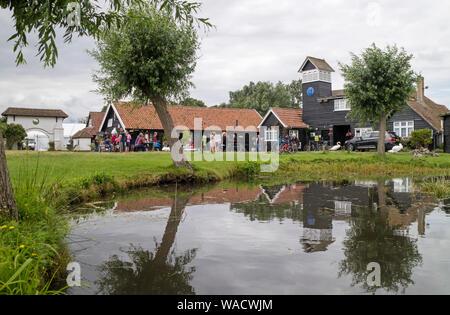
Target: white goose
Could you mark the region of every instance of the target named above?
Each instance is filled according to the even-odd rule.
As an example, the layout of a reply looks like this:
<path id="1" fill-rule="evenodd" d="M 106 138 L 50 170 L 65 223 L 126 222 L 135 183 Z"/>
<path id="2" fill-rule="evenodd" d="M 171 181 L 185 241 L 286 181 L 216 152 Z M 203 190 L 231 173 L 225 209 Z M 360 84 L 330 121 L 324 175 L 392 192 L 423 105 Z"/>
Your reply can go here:
<path id="1" fill-rule="evenodd" d="M 338 142 L 337 145 L 333 146 L 330 150 L 331 151 L 337 151 L 341 149 L 341 142 Z"/>
<path id="2" fill-rule="evenodd" d="M 399 145 L 395 146 L 389 151 L 387 152 L 392 153 L 396 153 L 400 152 L 403 148 L 402 144 L 400 143 Z"/>

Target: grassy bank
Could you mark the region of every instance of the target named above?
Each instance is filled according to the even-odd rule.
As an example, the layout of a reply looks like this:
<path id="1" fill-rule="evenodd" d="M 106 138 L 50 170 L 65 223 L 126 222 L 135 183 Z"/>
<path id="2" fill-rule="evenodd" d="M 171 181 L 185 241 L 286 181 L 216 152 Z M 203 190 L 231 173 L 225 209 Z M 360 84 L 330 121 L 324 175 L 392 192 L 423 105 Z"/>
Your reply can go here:
<path id="1" fill-rule="evenodd" d="M 17 170 L 12 180 L 19 212 L 19 221 L 8 221 L 0 217 L 0 294 L 8 294 L 12 295 L 25 294 L 30 295 L 59 293 L 51 289 L 51 281 L 54 277 L 58 277 L 65 271 L 59 266 L 63 266 L 69 257 L 65 248 L 64 238 L 68 230 L 67 220 L 57 213 L 52 203 L 48 197 L 53 188 L 47 180 L 48 169 L 41 168 L 35 163 L 23 164 Z"/>
<path id="2" fill-rule="evenodd" d="M 13 180 L 20 180 L 22 166 L 38 164 L 40 170 L 46 170 L 35 176 L 45 179 L 46 185 L 52 188 L 49 194 L 57 207 L 94 199 L 115 192 L 127 191 L 134 188 L 145 187 L 166 183 L 182 182 L 203 183 L 235 178 L 272 183 L 291 181 L 323 181 L 350 180 L 358 178 L 371 178 L 443 176 L 450 175 L 450 155 L 444 154 L 439 157 L 413 160 L 410 153 L 395 154 L 380 158 L 375 153 L 323 152 L 300 153 L 280 156 L 279 167 L 275 173 L 259 173 L 262 162 L 234 161 L 193 162 L 195 169 L 193 176 L 185 169 L 177 169 L 173 166 L 169 153 L 141 153 L 113 154 L 57 152 L 39 153 L 10 151 L 8 155 L 8 163 Z"/>
<path id="3" fill-rule="evenodd" d="M 260 166 L 264 162 L 234 161 L 193 162 L 195 170 L 193 175 L 186 170 L 173 168 L 170 153 L 133 153 L 121 154 L 97 153 L 47 152 L 43 153 L 11 151 L 7 153 L 8 164 L 19 208 L 20 218 L 19 222 L 0 222 L 0 294 L 20 294 L 53 293 L 46 284 L 56 273 L 58 266 L 64 266 L 68 259 L 65 254 L 64 239 L 68 230 L 67 221 L 58 213 L 68 205 L 90 200 L 140 187 L 146 187 L 166 183 L 204 183 L 236 178 L 269 184 L 285 183 L 296 181 L 327 181 L 397 177 L 409 177 L 450 176 L 450 155 L 418 160 L 413 160 L 411 154 L 403 153 L 380 158 L 375 153 L 315 152 L 280 156 L 278 171 L 271 173 L 260 173 Z M 448 180 L 442 179 L 438 181 L 431 181 L 423 186 L 424 191 L 443 197 L 449 197 Z"/>

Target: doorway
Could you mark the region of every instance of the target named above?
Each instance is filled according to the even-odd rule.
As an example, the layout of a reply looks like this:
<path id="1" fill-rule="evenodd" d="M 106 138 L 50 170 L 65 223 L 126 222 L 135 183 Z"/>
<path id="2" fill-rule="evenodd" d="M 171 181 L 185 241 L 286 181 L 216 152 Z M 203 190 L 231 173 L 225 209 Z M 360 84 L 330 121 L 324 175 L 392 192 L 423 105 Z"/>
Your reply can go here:
<path id="1" fill-rule="evenodd" d="M 350 140 L 346 138 L 346 135 L 348 131 L 351 131 L 351 126 L 349 125 L 339 125 L 337 126 L 333 126 L 333 145 L 336 145 L 339 141 L 341 145 L 344 145 L 346 140 Z"/>

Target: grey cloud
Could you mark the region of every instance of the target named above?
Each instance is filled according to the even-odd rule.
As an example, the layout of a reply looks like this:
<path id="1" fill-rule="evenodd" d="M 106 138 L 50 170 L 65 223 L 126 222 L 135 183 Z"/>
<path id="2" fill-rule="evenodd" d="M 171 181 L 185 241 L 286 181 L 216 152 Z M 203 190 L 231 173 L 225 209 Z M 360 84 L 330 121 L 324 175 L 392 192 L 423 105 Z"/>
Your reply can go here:
<path id="1" fill-rule="evenodd" d="M 192 96 L 204 100 L 209 106 L 228 101 L 228 91 L 239 89 L 250 81 L 288 82 L 299 78 L 297 71 L 305 56 L 310 55 L 326 59 L 337 72 L 333 75 L 333 88 L 342 88 L 344 82 L 338 71 L 338 62 L 350 62 L 350 52 L 357 53 L 374 42 L 379 46 L 395 43 L 414 55 L 413 67 L 424 75 L 428 86 L 427 95 L 438 103 L 450 105 L 450 52 L 450 27 L 447 22 L 450 10 L 450 2 L 443 0 L 428 1 L 426 5 L 421 1 L 355 0 L 323 0 L 307 1 L 285 0 L 204 0 L 201 15 L 210 19 L 217 29 L 202 35 L 200 57 L 193 79 L 196 88 L 191 91 Z M 89 110 L 99 110 L 103 105 L 102 97 L 91 92 L 96 88 L 90 77 L 98 65 L 85 51 L 94 47 L 93 39 L 76 37 L 71 45 L 64 45 L 60 35 L 58 40 L 60 56 L 55 69 L 44 69 L 34 56 L 36 49 L 30 46 L 25 52 L 29 63 L 16 69 L 13 56 L 12 43 L 5 43 L 13 31 L 8 11 L 2 10 L 0 14 L 0 53 L 2 57 L 0 61 L 0 111 L 9 106 L 25 105 L 29 106 L 58 107 L 68 112 L 74 120 L 85 116 Z M 373 19 L 373 3 L 379 9 Z"/>

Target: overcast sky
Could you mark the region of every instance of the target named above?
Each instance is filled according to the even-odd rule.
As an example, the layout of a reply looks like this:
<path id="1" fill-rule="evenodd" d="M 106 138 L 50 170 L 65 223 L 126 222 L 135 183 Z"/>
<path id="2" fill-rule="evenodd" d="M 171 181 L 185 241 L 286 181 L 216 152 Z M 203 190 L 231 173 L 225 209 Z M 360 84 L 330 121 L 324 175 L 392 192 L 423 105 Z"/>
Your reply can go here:
<path id="1" fill-rule="evenodd" d="M 358 53 L 373 42 L 382 47 L 388 44 L 396 44 L 414 55 L 413 68 L 425 76 L 426 95 L 438 103 L 450 106 L 450 0 L 440 0 L 421 1 L 415 0 L 386 0 L 372 1 L 350 0 L 318 0 L 310 1 L 288 0 L 204 0 L 201 16 L 210 18 L 216 29 L 203 36 L 198 64 L 193 79 L 196 88 L 191 91 L 191 96 L 203 100 L 209 106 L 228 101 L 228 92 L 240 88 L 251 81 L 289 82 L 299 78 L 298 69 L 306 56 L 324 58 L 337 71 L 333 75 L 333 89 L 343 88 L 343 82 L 338 69 L 338 62 L 350 62 L 350 52 Z M 26 51 L 27 64 L 15 68 L 15 54 L 7 40 L 13 33 L 12 22 L 9 11 L 0 9 L 0 113 L 10 106 L 20 106 L 39 108 L 56 108 L 64 110 L 71 117 L 66 121 L 73 121 L 86 116 L 89 111 L 99 111 L 104 104 L 102 97 L 92 92 L 96 87 L 90 78 L 98 65 L 85 51 L 94 47 L 93 39 L 86 38 L 75 38 L 71 45 L 65 45 L 59 37 L 59 58 L 55 69 L 44 69 L 35 56 L 37 49 L 31 45 Z"/>

